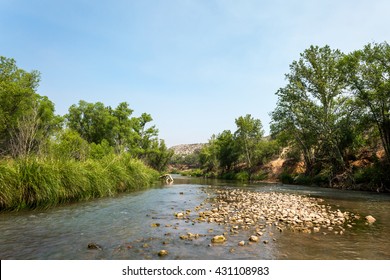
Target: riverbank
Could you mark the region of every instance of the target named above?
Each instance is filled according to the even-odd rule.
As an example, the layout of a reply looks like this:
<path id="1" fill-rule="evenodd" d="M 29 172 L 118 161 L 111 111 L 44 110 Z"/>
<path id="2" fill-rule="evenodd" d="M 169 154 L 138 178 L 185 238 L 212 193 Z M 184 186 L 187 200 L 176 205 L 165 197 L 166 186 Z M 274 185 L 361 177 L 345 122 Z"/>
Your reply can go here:
<path id="1" fill-rule="evenodd" d="M 228 171 L 217 169 L 211 172 L 207 172 L 200 163 L 199 155 L 195 154 L 191 154 L 184 156 L 182 162 L 175 162 L 169 166 L 170 173 L 179 173 L 184 176 L 198 177 L 238 181 L 245 182 L 270 183 L 279 183 L 291 185 L 300 185 L 339 189 L 386 193 L 390 193 L 390 185 L 389 166 L 385 160 L 383 150 L 375 151 L 370 151 L 364 150 L 354 158 L 348 161 L 349 171 L 332 176 L 325 171 L 315 175 L 305 175 L 305 165 L 303 161 L 288 157 L 284 152 L 277 155 L 262 164 L 255 167 L 249 172 L 245 165 L 238 165 Z"/>
<path id="2" fill-rule="evenodd" d="M 99 160 L 88 160 L 84 161 L 51 159 L 47 158 L 30 158 L 14 160 L 10 159 L 0 161 L 0 210 L 15 210 L 39 208 L 43 208 L 65 203 L 79 201 L 84 201 L 95 198 L 112 196 L 118 193 L 137 190 L 146 188 L 158 179 L 158 172 L 148 167 L 138 160 L 133 159 L 128 155 L 111 155 Z"/>

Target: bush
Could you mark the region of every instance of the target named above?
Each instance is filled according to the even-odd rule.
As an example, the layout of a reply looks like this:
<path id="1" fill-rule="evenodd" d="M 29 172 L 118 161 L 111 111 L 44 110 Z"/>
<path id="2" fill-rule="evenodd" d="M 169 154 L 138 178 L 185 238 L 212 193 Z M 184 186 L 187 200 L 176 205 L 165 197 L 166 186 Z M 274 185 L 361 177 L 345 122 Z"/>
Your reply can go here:
<path id="1" fill-rule="evenodd" d="M 240 171 L 242 172 L 238 172 L 235 177 L 236 177 L 237 180 L 244 181 L 249 181 L 250 177 L 250 174 L 246 171 Z"/>
<path id="2" fill-rule="evenodd" d="M 303 174 L 301 174 L 297 175 L 294 179 L 294 184 L 301 185 L 311 185 L 312 183 L 312 178 L 309 176 L 307 176 Z"/>
<path id="3" fill-rule="evenodd" d="M 288 173 L 284 172 L 280 174 L 278 178 L 283 184 L 293 184 L 294 182 L 294 178 Z"/>

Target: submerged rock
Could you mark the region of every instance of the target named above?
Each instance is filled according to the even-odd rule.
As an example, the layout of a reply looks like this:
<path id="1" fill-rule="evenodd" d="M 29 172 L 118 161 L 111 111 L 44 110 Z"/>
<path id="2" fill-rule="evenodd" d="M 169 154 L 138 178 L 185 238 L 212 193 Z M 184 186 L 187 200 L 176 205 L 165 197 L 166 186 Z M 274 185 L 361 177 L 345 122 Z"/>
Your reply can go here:
<path id="1" fill-rule="evenodd" d="M 254 242 L 258 242 L 259 240 L 258 236 L 256 236 L 252 235 L 249 239 L 249 241 Z"/>
<path id="2" fill-rule="evenodd" d="M 102 247 L 99 245 L 93 242 L 89 243 L 88 242 L 87 248 L 91 250 L 102 250 Z"/>
<path id="3" fill-rule="evenodd" d="M 160 256 L 160 257 L 168 255 L 170 253 L 166 250 L 161 250 L 158 252 L 158 256 Z"/>
<path id="4" fill-rule="evenodd" d="M 370 224 L 374 223 L 375 221 L 376 223 L 376 220 L 373 216 L 369 215 L 365 217 L 366 221 Z"/>
<path id="5" fill-rule="evenodd" d="M 226 240 L 225 236 L 221 235 L 216 235 L 218 236 L 214 236 L 211 241 L 213 242 L 211 243 L 222 243 L 226 241 Z"/>

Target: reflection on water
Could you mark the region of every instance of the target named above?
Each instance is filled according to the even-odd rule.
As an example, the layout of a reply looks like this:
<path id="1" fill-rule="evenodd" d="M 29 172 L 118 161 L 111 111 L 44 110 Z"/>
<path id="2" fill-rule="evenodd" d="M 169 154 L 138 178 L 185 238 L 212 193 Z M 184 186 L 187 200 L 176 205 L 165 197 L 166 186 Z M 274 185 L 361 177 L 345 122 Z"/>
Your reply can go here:
<path id="1" fill-rule="evenodd" d="M 214 180 L 210 181 L 175 178 L 175 185 L 157 187 L 144 191 L 103 199 L 63 206 L 51 209 L 17 213 L 0 213 L 0 259 L 159 259 L 157 252 L 162 249 L 169 251 L 169 255 L 163 259 L 390 259 L 390 240 L 388 236 L 390 229 L 390 196 L 369 193 L 307 187 L 270 184 L 244 185 Z M 197 216 L 195 209 L 213 192 L 206 190 L 220 187 L 244 188 L 257 191 L 271 191 L 295 193 L 320 197 L 333 208 L 360 214 L 363 217 L 370 214 L 376 218 L 377 222 L 370 226 L 361 222 L 341 236 L 329 232 L 326 236 L 320 233 L 305 234 L 286 230 L 281 233 L 271 229 L 262 236 L 262 240 L 269 240 L 268 245 L 261 242 L 241 247 L 237 245 L 240 240 L 248 240 L 251 231 L 241 231 L 237 234 L 231 234 L 228 228 L 223 225 L 204 223 L 192 223 Z M 228 241 L 223 244 L 210 245 L 212 236 L 227 233 Z M 189 210 L 191 220 L 180 220 L 175 218 L 174 213 Z M 180 236 L 189 232 L 202 235 L 197 240 L 181 240 Z M 103 250 L 88 250 L 87 245 L 92 242 L 99 244 Z M 210 207 L 205 203 L 204 208 Z"/>

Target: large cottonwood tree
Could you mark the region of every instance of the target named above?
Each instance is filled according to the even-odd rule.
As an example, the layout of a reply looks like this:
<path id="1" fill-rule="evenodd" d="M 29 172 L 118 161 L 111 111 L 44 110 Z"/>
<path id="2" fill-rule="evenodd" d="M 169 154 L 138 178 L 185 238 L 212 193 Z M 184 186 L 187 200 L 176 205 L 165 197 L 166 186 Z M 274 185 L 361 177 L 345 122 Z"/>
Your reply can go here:
<path id="1" fill-rule="evenodd" d="M 287 85 L 277 91 L 278 101 L 276 108 L 272 113 L 272 128 L 274 133 L 283 132 L 289 136 L 302 152 L 308 175 L 314 175 L 320 171 L 327 170 L 330 181 L 334 175 L 347 169 L 347 164 L 344 159 L 344 154 L 342 142 L 344 133 L 349 133 L 349 124 L 353 120 L 352 115 L 354 111 L 350 105 L 352 105 L 344 72 L 343 62 L 344 54 L 337 50 L 333 50 L 328 46 L 323 47 L 311 46 L 302 53 L 298 61 L 294 61 L 290 66 L 290 73 L 286 74 Z"/>

